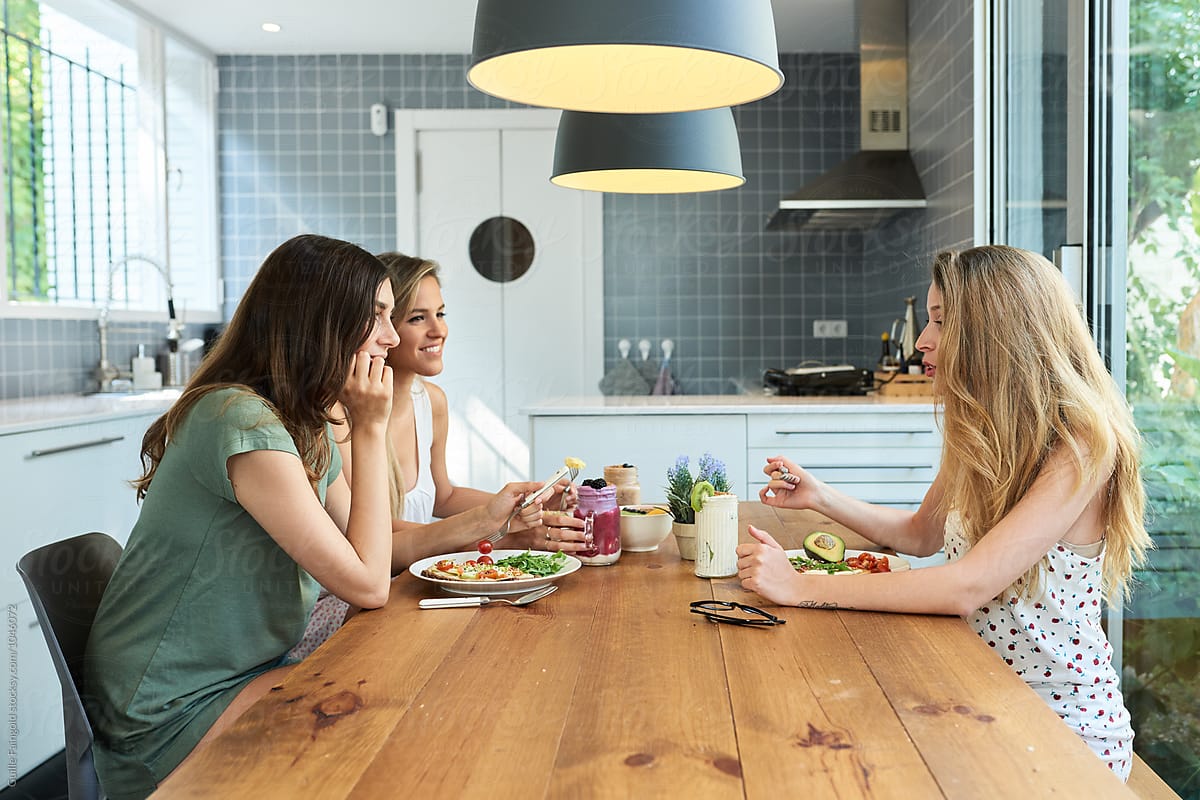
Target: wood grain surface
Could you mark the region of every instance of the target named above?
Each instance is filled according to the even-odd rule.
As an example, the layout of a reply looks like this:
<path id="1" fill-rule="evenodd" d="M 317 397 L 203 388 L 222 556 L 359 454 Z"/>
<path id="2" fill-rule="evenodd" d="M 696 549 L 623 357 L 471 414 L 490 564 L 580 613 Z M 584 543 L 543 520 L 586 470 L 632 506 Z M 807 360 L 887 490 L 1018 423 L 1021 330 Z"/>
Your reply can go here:
<path id="1" fill-rule="evenodd" d="M 529 606 L 418 610 L 417 600 L 440 592 L 407 574 L 396 578 L 387 607 L 358 615 L 222 735 L 169 777 L 154 797 L 339 798 L 771 798 L 786 796 L 857 798 L 1120 797 L 1133 796 L 1032 691 L 958 618 L 771 607 L 731 578 L 697 579 L 670 538 L 652 553 L 625 553 L 614 566 L 584 568 L 562 580 L 559 591 Z M 740 527 L 753 522 L 791 549 L 814 529 L 832 530 L 860 549 L 870 544 L 816 513 L 781 511 L 753 502 L 740 505 Z M 716 624 L 688 611 L 690 601 L 715 598 L 759 605 L 787 620 L 783 626 L 755 628 Z"/>

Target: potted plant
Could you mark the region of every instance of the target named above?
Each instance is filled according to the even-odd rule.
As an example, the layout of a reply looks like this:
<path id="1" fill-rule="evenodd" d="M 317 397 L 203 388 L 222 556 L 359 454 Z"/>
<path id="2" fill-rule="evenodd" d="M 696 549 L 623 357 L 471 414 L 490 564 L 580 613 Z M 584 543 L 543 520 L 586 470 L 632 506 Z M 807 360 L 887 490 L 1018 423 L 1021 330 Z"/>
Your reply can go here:
<path id="1" fill-rule="evenodd" d="M 672 529 L 681 557 L 688 560 L 695 560 L 695 512 L 692 505 L 692 494 L 694 486 L 701 481 L 708 481 L 716 492 L 728 492 L 730 488 L 725 464 L 707 452 L 699 458 L 699 473 L 693 478 L 690 471 L 689 458 L 685 454 L 677 457 L 675 464 L 667 470 L 666 496 L 674 521 Z"/>

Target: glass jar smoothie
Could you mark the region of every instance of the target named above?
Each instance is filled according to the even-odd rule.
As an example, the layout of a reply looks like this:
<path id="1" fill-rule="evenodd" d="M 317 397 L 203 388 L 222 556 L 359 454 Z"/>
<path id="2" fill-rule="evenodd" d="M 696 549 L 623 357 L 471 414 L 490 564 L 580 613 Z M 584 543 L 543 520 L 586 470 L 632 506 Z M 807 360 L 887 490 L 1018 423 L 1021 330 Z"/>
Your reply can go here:
<path id="1" fill-rule="evenodd" d="M 588 549 L 574 553 L 585 565 L 608 565 L 616 562 L 621 554 L 620 531 L 620 511 L 616 501 L 616 487 L 610 484 L 599 489 L 583 484 L 578 487 L 578 504 L 575 509 L 575 516 L 584 521 L 584 536 L 590 544 Z"/>

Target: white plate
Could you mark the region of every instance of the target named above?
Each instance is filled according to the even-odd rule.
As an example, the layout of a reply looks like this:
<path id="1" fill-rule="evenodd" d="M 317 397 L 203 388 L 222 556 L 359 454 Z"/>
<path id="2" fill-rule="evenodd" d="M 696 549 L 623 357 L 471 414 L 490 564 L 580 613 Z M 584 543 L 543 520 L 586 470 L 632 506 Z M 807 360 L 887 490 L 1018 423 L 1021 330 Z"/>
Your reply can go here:
<path id="1" fill-rule="evenodd" d="M 481 555 L 478 551 L 466 551 L 440 555 L 419 560 L 411 564 L 408 571 L 417 578 L 438 586 L 447 591 L 455 594 L 493 596 L 523 594 L 556 581 L 578 570 L 582 565 L 581 560 L 566 554 L 567 560 L 560 571 L 552 575 L 505 581 L 455 581 L 425 576 L 420 572 L 440 561 L 448 559 L 461 563 L 467 560 L 476 559 Z M 489 554 L 496 561 L 515 555 L 520 555 L 528 551 L 521 549 L 498 549 Z M 541 551 L 531 551 L 533 555 L 552 556 L 553 552 Z"/>
<path id="2" fill-rule="evenodd" d="M 907 559 L 897 555 L 881 553 L 876 551 L 855 550 L 847 548 L 845 552 L 845 559 L 868 552 L 877 557 L 886 557 L 889 562 L 890 571 L 895 572 L 910 570 L 910 564 Z M 830 575 L 835 576 L 839 575 L 862 574 L 866 573 L 844 572 L 829 573 L 821 571 L 809 571 L 802 574 L 809 575 Z M 789 558 L 796 556 L 809 558 L 803 549 L 785 550 Z"/>

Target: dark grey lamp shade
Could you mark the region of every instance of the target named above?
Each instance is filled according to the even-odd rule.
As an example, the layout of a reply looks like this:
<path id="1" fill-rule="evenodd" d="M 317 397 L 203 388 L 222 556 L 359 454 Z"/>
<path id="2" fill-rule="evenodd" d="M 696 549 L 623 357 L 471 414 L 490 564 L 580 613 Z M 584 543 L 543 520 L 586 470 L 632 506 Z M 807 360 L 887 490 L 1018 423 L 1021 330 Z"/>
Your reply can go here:
<path id="1" fill-rule="evenodd" d="M 469 82 L 483 92 L 515 102 L 544 107 L 612 113 L 653 113 L 709 109 L 746 103 L 771 94 L 783 85 L 770 0 L 478 0 Z"/>
<path id="2" fill-rule="evenodd" d="M 584 190 L 637 194 L 703 192 L 737 187 L 744 183 L 738 137 L 731 109 L 722 108 L 698 111 L 660 114 L 609 114 L 563 111 L 559 123 L 551 181 L 557 185 Z"/>

